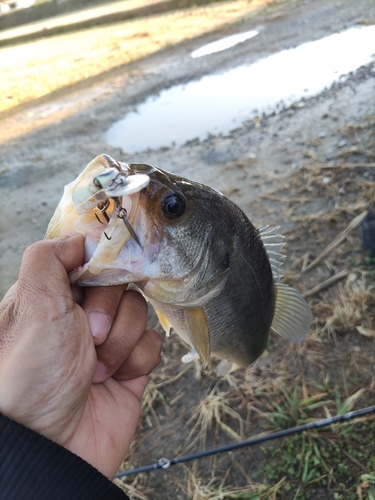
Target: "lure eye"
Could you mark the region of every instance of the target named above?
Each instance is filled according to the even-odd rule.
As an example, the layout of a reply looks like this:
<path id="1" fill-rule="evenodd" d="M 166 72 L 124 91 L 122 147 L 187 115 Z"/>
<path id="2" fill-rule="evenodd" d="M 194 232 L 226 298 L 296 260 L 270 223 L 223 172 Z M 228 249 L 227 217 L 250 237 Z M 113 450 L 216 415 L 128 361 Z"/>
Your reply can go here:
<path id="1" fill-rule="evenodd" d="M 98 178 L 99 177 L 95 177 L 93 180 L 93 183 L 95 187 L 99 190 L 103 189 L 103 185 L 102 184 Z"/>
<path id="2" fill-rule="evenodd" d="M 182 197 L 176 194 L 173 194 L 166 196 L 162 202 L 162 210 L 165 217 L 169 219 L 178 219 L 184 214 L 186 206 L 185 201 Z"/>

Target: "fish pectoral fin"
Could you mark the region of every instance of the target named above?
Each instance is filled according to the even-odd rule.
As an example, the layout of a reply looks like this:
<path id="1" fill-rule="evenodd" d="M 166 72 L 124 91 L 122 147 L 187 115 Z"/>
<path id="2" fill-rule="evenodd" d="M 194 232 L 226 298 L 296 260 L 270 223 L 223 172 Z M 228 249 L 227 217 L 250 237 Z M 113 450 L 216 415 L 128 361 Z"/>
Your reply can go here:
<path id="1" fill-rule="evenodd" d="M 172 326 L 166 316 L 154 307 L 154 309 L 159 321 L 167 336 L 168 337 L 170 336 L 170 332 L 172 328 Z"/>
<path id="2" fill-rule="evenodd" d="M 271 328 L 278 334 L 294 343 L 302 343 L 309 331 L 313 317 L 310 308 L 300 293 L 295 289 L 284 284 L 276 283 L 276 302 L 274 316 Z"/>
<path id="3" fill-rule="evenodd" d="M 186 327 L 192 344 L 196 350 L 203 363 L 204 367 L 206 367 L 210 357 L 211 351 L 210 334 L 208 322 L 203 308 L 197 308 L 193 309 L 185 309 L 184 311 Z"/>

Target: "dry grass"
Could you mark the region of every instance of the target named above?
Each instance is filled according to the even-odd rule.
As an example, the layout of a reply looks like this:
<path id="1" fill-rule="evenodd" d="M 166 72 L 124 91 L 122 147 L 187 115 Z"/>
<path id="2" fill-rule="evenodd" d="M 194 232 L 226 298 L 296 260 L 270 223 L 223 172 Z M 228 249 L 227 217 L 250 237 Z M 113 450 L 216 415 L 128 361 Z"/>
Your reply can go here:
<path id="1" fill-rule="evenodd" d="M 194 445 L 197 439 L 199 439 L 201 449 L 205 447 L 208 433 L 214 426 L 217 434 L 224 433 L 234 441 L 240 441 L 243 436 L 243 421 L 241 417 L 231 406 L 231 402 L 227 392 L 222 391 L 216 386 L 205 398 L 201 400 L 197 406 L 192 410 L 192 414 L 187 424 L 196 422 L 189 435 L 188 440 L 190 443 L 188 449 Z M 232 428 L 236 420 L 238 429 L 237 432 Z M 224 422 L 230 419 L 232 427 Z M 193 436 L 197 436 L 194 440 L 190 441 Z"/>
<path id="2" fill-rule="evenodd" d="M 76 32 L 39 40 L 20 45 L 5 47 L 0 49 L 0 65 L 2 69 L 2 78 L 0 84 L 0 113 L 22 103 L 36 99 L 49 93 L 99 75 L 115 68 L 122 66 L 185 40 L 207 33 L 225 25 L 253 16 L 260 10 L 276 0 L 236 0 L 227 2 L 221 2 L 205 7 L 185 9 L 169 13 Z"/>
<path id="3" fill-rule="evenodd" d="M 207 482 L 204 478 L 200 477 L 199 470 L 195 467 L 190 468 L 186 467 L 185 469 L 187 477 L 186 484 L 182 487 L 182 491 L 185 493 L 186 497 L 192 500 L 211 500 L 245 498 L 251 498 L 261 500 L 267 498 L 271 498 L 268 491 L 266 496 L 262 496 L 262 489 L 264 492 L 264 486 L 253 482 L 249 478 L 249 483 L 244 487 L 232 488 L 225 485 L 227 477 L 221 478 L 214 478 Z"/>
<path id="4" fill-rule="evenodd" d="M 332 313 L 327 319 L 323 331 L 327 330 L 334 335 L 351 332 L 361 329 L 373 330 L 375 326 L 375 311 L 374 307 L 375 299 L 375 288 L 368 276 L 364 275 L 358 276 L 353 272 L 348 278 L 345 285 L 337 287 L 334 298 L 332 302 Z"/>

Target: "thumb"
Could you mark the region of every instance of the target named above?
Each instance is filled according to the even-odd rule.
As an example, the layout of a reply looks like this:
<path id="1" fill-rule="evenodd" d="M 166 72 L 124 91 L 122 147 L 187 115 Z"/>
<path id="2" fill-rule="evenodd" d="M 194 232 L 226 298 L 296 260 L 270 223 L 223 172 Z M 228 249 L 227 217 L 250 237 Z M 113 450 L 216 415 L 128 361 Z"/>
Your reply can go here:
<path id="1" fill-rule="evenodd" d="M 75 315 L 76 311 L 74 307 L 72 293 L 67 272 L 82 264 L 84 252 L 83 238 L 80 234 L 73 237 L 59 238 L 55 240 L 37 242 L 26 249 L 23 256 L 18 282 L 9 290 L 0 306 L 0 359 L 9 354 L 14 344 L 19 337 L 22 331 L 29 331 L 33 321 L 42 319 L 46 323 L 50 323 L 63 316 L 69 311 Z"/>
<path id="2" fill-rule="evenodd" d="M 45 240 L 37 242 L 26 249 L 23 256 L 17 288 L 32 295 L 38 294 L 39 297 L 49 292 L 59 293 L 71 291 L 67 273 L 83 264 L 84 256 L 84 239 L 82 235 L 78 234 L 73 236 L 57 238 L 53 240 Z"/>

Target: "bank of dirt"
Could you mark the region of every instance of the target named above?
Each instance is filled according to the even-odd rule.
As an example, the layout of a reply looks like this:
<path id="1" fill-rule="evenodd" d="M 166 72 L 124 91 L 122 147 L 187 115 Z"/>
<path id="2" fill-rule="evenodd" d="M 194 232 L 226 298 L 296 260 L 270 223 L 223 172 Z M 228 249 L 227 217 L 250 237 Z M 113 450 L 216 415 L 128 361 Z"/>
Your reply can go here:
<path id="1" fill-rule="evenodd" d="M 301 348 L 293 348 L 275 337 L 271 338 L 269 353 L 251 368 L 235 375 L 233 379 L 218 381 L 214 373 L 214 364 L 196 380 L 197 367 L 193 366 L 174 382 L 174 376 L 182 371 L 180 357 L 187 351 L 175 337 L 166 340 L 163 363 L 151 380 L 155 384 L 166 384 L 152 394 L 136 445 L 130 456 L 127 467 L 142 465 L 166 456 L 170 458 L 186 451 L 231 440 L 214 418 L 205 442 L 193 431 L 192 408 L 207 400 L 207 395 L 220 396 L 241 416 L 245 426 L 240 429 L 238 420 L 228 414 L 221 417 L 243 438 L 264 430 L 258 414 L 273 406 L 266 393 L 282 398 L 275 385 L 265 386 L 266 382 L 280 380 L 306 395 L 319 392 L 313 384 L 323 383 L 327 375 L 345 399 L 363 387 L 367 396 L 355 401 L 359 404 L 368 403 L 373 395 L 372 375 L 375 352 L 372 339 L 356 333 L 357 325 L 374 331 L 374 300 L 370 269 L 366 265 L 358 227 L 344 245 L 310 273 L 301 272 L 350 221 L 374 204 L 375 128 L 375 67 L 369 64 L 315 97 L 303 100 L 273 115 L 256 117 L 226 136 L 211 136 L 205 141 L 193 140 L 179 148 L 163 148 L 134 155 L 107 146 L 105 133 L 108 127 L 148 96 L 173 85 L 259 59 L 272 53 L 352 27 L 373 22 L 375 18 L 375 3 L 371 0 L 350 1 L 310 0 L 276 4 L 255 18 L 182 43 L 95 79 L 67 93 L 57 94 L 2 120 L 0 180 L 1 213 L 0 224 L 0 297 L 16 281 L 23 249 L 43 237 L 49 220 L 66 184 L 97 154 L 105 152 L 120 160 L 153 163 L 167 170 L 210 185 L 226 194 L 242 208 L 256 226 L 279 224 L 286 237 L 286 279 L 304 292 L 342 270 L 348 270 L 345 280 L 326 292 L 308 299 L 315 316 L 311 339 Z M 262 483 L 272 484 L 270 477 L 262 476 L 267 462 L 262 452 L 258 449 L 229 455 L 188 468 L 177 468 L 131 478 L 126 489 L 136 488 L 142 498 L 215 498 L 208 484 L 215 477 L 223 481 L 215 484 L 215 488 L 247 488 L 248 495 Z M 347 296 L 354 296 L 353 282 L 369 291 L 369 305 L 346 327 L 328 318 L 336 317 L 337 293 L 344 284 Z M 288 478 L 291 490 L 280 490 L 280 498 L 354 498 L 347 492 L 360 481 L 360 473 L 355 472 L 348 482 L 348 491 L 332 480 L 302 495 L 298 477 Z M 224 35 L 254 29 L 260 25 L 264 27 L 258 36 L 229 50 L 195 60 L 189 58 L 190 51 Z M 336 411 L 331 402 L 326 404 L 329 411 Z M 327 401 L 335 397 L 327 392 Z M 368 441 L 373 443 L 372 429 Z"/>

